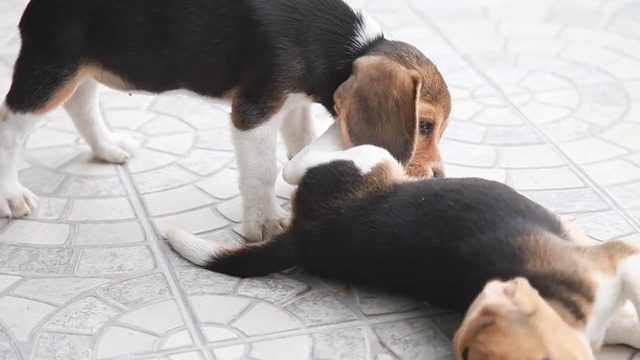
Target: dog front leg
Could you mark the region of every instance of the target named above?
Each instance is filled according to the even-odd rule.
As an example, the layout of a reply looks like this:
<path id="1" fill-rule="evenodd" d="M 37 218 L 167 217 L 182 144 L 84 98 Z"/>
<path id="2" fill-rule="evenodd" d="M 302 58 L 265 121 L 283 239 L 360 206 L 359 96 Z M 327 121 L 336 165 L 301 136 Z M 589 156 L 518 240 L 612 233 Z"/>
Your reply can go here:
<path id="1" fill-rule="evenodd" d="M 239 129 L 236 125 L 232 129 L 232 138 L 235 146 L 239 173 L 239 188 L 242 196 L 243 216 L 243 222 L 242 226 L 243 234 L 248 241 L 254 242 L 269 239 L 283 232 L 289 222 L 289 214 L 281 208 L 277 202 L 274 188 L 278 174 L 278 170 L 276 154 L 276 140 L 279 127 L 282 122 L 283 114 L 279 111 L 268 120 L 257 126 L 247 129 Z M 240 114 L 234 113 L 234 125 L 238 123 L 237 118 Z"/>

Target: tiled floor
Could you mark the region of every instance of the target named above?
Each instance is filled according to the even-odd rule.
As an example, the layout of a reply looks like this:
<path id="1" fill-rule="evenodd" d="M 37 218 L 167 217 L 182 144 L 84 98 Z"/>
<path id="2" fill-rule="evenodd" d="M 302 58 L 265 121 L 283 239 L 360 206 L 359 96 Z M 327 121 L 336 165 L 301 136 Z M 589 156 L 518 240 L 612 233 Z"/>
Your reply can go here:
<path id="1" fill-rule="evenodd" d="M 104 90 L 101 107 L 112 128 L 142 139 L 143 148 L 126 167 L 95 163 L 64 113 L 56 110 L 28 137 L 20 179 L 41 197 L 43 208 L 35 218 L 12 221 L 0 220 L 0 359 L 336 359 L 451 359 L 449 337 L 458 317 L 420 304 L 309 277 L 297 272 L 244 281 L 197 269 L 174 255 L 158 236 L 158 230 L 174 224 L 212 238 L 235 241 L 240 213 L 234 161 L 228 127 L 228 110 L 184 98 L 131 96 Z M 379 20 L 389 36 L 416 44 L 438 64 L 451 88 L 454 99 L 452 121 L 441 146 L 450 176 L 474 175 L 504 181 L 556 211 L 573 217 L 596 239 L 624 238 L 640 244 L 640 0 L 479 0 L 457 1 L 417 0 L 370 0 L 357 2 Z M 12 63 L 19 47 L 16 25 L 27 0 L 1 0 L 0 5 L 0 94 L 8 90 Z M 632 350 L 612 347 L 601 359 L 631 359 Z M 291 189 L 281 184 L 278 191 L 284 204 Z M 319 110 L 319 125 L 328 121 Z"/>

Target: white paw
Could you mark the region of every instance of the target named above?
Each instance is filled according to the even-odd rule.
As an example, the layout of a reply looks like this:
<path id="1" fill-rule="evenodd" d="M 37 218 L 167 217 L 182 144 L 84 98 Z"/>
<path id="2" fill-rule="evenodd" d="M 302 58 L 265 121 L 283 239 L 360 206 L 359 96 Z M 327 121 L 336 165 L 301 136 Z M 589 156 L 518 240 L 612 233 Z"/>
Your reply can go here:
<path id="1" fill-rule="evenodd" d="M 94 154 L 96 157 L 109 163 L 118 164 L 123 164 L 132 157 L 140 146 L 138 142 L 129 136 L 120 134 L 113 134 L 113 136 L 109 139 L 93 149 Z"/>
<path id="2" fill-rule="evenodd" d="M 261 216 L 261 212 L 257 211 L 253 209 L 246 214 L 242 225 L 242 232 L 247 241 L 252 242 L 256 242 L 270 239 L 282 233 L 288 226 L 290 222 L 290 215 L 278 206 L 276 206 L 273 210 L 265 215 Z"/>
<path id="3" fill-rule="evenodd" d="M 37 197 L 28 189 L 16 182 L 12 184 L 0 184 L 0 217 L 9 218 L 18 218 L 26 216 L 35 211 L 37 204 Z"/>

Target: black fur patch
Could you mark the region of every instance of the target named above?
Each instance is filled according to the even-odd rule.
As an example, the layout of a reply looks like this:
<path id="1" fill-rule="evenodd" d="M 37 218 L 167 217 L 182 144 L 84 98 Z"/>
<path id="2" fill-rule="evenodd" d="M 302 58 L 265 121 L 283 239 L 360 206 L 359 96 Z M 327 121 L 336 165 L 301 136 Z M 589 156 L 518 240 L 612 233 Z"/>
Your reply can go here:
<path id="1" fill-rule="evenodd" d="M 7 103 L 14 111 L 33 111 L 47 102 L 53 91 L 59 87 L 85 63 L 97 65 L 118 76 L 137 90 L 155 93 L 184 88 L 201 95 L 218 98 L 234 88 L 243 123 L 238 125 L 247 128 L 262 122 L 272 109 L 285 94 L 295 92 L 306 93 L 333 113 L 333 93 L 350 75 L 352 62 L 370 47 L 353 47 L 357 32 L 363 20 L 341 0 L 128 0 L 124 1 L 102 0 L 32 0 L 27 6 L 20 24 L 23 46 L 16 64 L 12 87 L 7 97 Z"/>
<path id="2" fill-rule="evenodd" d="M 585 320 L 585 315 L 570 297 L 558 294 L 563 291 L 592 302 L 593 298 L 588 285 L 554 272 L 541 273 L 532 271 L 527 249 L 535 248 L 537 239 L 551 236 L 562 237 L 563 228 L 557 217 L 544 208 L 502 183 L 475 178 L 455 179 L 432 179 L 393 185 L 384 191 L 373 191 L 364 195 L 357 192 L 365 179 L 351 162 L 337 161 L 308 170 L 295 196 L 296 219 L 286 234 L 275 239 L 273 244 L 286 239 L 289 253 L 295 251 L 298 260 L 296 264 L 320 276 L 349 281 L 419 298 L 441 307 L 464 312 L 487 282 L 493 279 L 509 279 L 520 276 L 528 278 L 544 297 L 555 299 L 567 308 L 577 320 Z M 251 259 L 270 271 L 279 270 L 264 264 L 278 261 L 279 256 L 270 251 L 261 258 L 253 252 Z M 230 267 L 212 263 L 209 268 L 232 275 L 241 275 Z M 240 254 L 232 258 L 238 263 L 251 261 Z"/>

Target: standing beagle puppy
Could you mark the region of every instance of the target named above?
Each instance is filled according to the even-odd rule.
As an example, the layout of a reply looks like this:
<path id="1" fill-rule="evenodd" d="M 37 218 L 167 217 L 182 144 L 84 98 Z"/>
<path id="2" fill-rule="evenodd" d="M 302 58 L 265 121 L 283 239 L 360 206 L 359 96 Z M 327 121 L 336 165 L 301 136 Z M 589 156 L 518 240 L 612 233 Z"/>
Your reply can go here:
<path id="1" fill-rule="evenodd" d="M 164 235 L 175 250 L 193 263 L 216 272 L 242 277 L 260 276 L 298 265 L 319 276 L 344 280 L 416 297 L 437 306 L 467 313 L 454 341 L 455 359 L 479 360 L 500 359 L 510 360 L 593 359 L 592 351 L 604 344 L 623 343 L 640 349 L 640 323 L 637 312 L 640 307 L 640 250 L 619 240 L 595 245 L 575 226 L 502 183 L 475 178 L 426 179 L 418 180 L 407 178 L 401 165 L 387 150 L 369 145 L 347 148 L 337 126 L 333 125 L 324 135 L 294 158 L 284 170 L 288 181 L 300 184 L 292 200 L 293 221 L 285 233 L 268 242 L 232 247 L 209 242 L 175 228 Z"/>
<path id="2" fill-rule="evenodd" d="M 437 143 L 447 125 L 450 109 L 450 95 L 444 81 L 433 63 L 414 47 L 405 43 L 386 39 L 379 28 L 371 19 L 339 0 L 143 0 L 30 0 L 20 22 L 22 45 L 15 65 L 12 84 L 0 111 L 0 217 L 19 217 L 29 214 L 36 204 L 36 196 L 18 182 L 17 163 L 22 141 L 44 113 L 62 104 L 96 157 L 111 163 L 122 163 L 132 156 L 138 145 L 131 138 L 112 133 L 102 120 L 97 103 L 97 83 L 126 92 L 163 93 L 177 91 L 229 102 L 232 108 L 233 138 L 240 176 L 239 183 L 243 201 L 243 232 L 248 240 L 255 241 L 271 237 L 283 231 L 290 219 L 277 203 L 274 188 L 277 176 L 276 135 L 281 131 L 290 158 L 315 138 L 310 121 L 310 104 L 321 103 L 343 127 L 346 141 L 354 145 L 372 143 L 387 149 L 415 175 L 427 176 L 443 174 Z"/>

